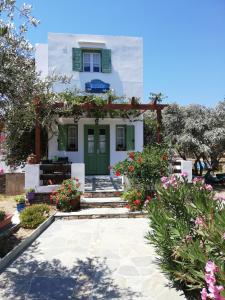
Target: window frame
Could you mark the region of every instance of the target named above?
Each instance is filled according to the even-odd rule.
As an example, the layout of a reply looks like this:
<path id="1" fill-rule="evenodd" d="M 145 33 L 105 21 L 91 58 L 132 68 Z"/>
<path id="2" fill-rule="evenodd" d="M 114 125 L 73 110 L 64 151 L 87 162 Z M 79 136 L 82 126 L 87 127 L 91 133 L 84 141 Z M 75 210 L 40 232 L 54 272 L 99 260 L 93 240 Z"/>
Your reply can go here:
<path id="1" fill-rule="evenodd" d="M 76 152 L 78 151 L 78 125 L 70 124 L 68 124 L 67 127 L 67 151 Z M 76 134 L 74 138 L 75 140 L 75 148 L 73 149 L 72 150 L 69 146 L 69 140 L 74 137 L 70 137 L 69 135 L 69 131 L 71 127 L 75 128 L 75 132 Z"/>
<path id="2" fill-rule="evenodd" d="M 83 72 L 92 73 L 100 73 L 102 72 L 101 67 L 101 62 L 102 64 L 101 57 L 101 52 L 99 51 L 83 50 L 82 53 L 82 60 L 83 68 Z M 85 71 L 84 61 L 84 57 L 87 54 L 91 55 L 90 56 L 90 71 Z M 97 54 L 99 57 L 99 71 L 94 71 L 94 54 Z"/>
<path id="3" fill-rule="evenodd" d="M 126 125 L 116 125 L 116 151 L 122 152 L 120 151 L 126 151 L 127 146 L 126 143 Z M 124 138 L 123 136 L 124 142 L 124 147 L 123 149 L 119 149 L 118 146 L 117 139 L 118 141 L 118 135 L 117 131 L 118 133 L 118 128 L 123 128 L 124 134 Z"/>

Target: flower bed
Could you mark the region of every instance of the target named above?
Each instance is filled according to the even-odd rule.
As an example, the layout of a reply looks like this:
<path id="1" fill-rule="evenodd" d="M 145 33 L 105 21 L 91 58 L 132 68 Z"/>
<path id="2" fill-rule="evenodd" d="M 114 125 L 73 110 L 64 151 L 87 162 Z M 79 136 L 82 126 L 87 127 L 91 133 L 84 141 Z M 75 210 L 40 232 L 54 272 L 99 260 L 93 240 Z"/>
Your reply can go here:
<path id="1" fill-rule="evenodd" d="M 223 300 L 225 295 L 222 286 L 225 286 L 225 206 L 224 200 L 219 198 L 215 199 L 215 195 L 210 185 L 205 185 L 201 178 L 196 178 L 192 184 L 188 184 L 184 173 L 183 180 L 174 176 L 162 178 L 162 183 L 157 189 L 157 196 L 148 205 L 148 212 L 151 223 L 151 229 L 147 237 L 150 243 L 155 246 L 158 257 L 158 263 L 175 287 L 182 289 L 188 299 L 212 299 Z M 215 274 L 205 274 L 205 267 L 208 261 L 214 262 L 217 267 Z"/>

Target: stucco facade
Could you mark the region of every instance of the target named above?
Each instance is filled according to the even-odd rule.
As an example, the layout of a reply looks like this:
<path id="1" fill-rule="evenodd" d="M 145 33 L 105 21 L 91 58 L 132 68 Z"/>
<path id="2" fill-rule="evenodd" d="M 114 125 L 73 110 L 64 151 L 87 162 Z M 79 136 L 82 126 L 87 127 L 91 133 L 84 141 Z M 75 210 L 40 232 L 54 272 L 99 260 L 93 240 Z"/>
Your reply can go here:
<path id="1" fill-rule="evenodd" d="M 58 83 L 54 85 L 54 90 L 58 92 L 66 88 L 74 89 L 85 90 L 85 85 L 93 80 L 99 80 L 110 86 L 110 88 L 117 96 L 124 96 L 128 98 L 135 97 L 142 99 L 143 93 L 143 40 L 139 37 L 111 36 L 87 35 L 59 34 L 57 33 L 49 33 L 48 38 L 48 44 L 36 44 L 36 70 L 41 73 L 42 78 L 53 73 L 62 75 L 66 75 L 71 78 L 70 84 L 66 86 Z M 119 150 L 116 147 L 116 129 L 118 125 L 129 126 L 131 123 L 134 128 L 133 138 L 134 146 L 132 150 L 141 151 L 143 147 L 143 122 L 141 116 L 139 121 L 131 122 L 130 120 L 106 118 L 98 120 L 98 126 L 105 125 L 105 129 L 110 128 L 107 137 L 109 140 L 109 164 L 112 165 L 121 160 L 126 158 L 127 151 Z M 85 138 L 87 138 L 84 133 L 85 125 L 96 125 L 96 120 L 92 118 L 81 118 L 76 125 L 77 126 L 78 144 L 77 149 L 73 151 L 59 150 L 59 133 L 57 128 L 55 128 L 56 135 L 49 134 L 49 158 L 67 156 L 71 162 L 81 163 L 85 161 Z M 92 67 L 91 71 L 86 71 L 83 68 L 78 71 L 73 67 L 73 48 L 91 52 L 104 51 L 110 51 L 110 71 L 104 72 L 102 69 L 96 73 Z M 74 124 L 73 118 L 59 119 L 59 124 L 63 125 L 68 124 Z M 102 64 L 104 58 L 101 56 Z"/>

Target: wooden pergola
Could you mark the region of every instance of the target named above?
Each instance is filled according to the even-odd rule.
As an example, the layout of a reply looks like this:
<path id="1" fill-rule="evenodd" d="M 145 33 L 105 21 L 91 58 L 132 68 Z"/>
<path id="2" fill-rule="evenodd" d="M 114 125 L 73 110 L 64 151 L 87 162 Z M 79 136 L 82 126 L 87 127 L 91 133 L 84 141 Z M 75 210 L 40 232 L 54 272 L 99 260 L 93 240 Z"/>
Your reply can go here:
<path id="1" fill-rule="evenodd" d="M 160 104 L 155 101 L 151 103 L 147 104 L 138 104 L 131 101 L 131 103 L 126 103 L 122 104 L 118 103 L 111 103 L 110 101 L 102 106 L 101 105 L 101 110 L 110 111 L 116 110 L 123 111 L 134 110 L 138 110 L 142 113 L 143 113 L 149 110 L 154 111 L 156 111 L 157 117 L 157 142 L 161 144 L 162 138 L 161 134 L 162 122 L 162 111 L 166 106 L 167 108 L 168 104 Z M 41 128 L 39 120 L 40 106 L 40 101 L 37 97 L 34 101 L 36 108 L 36 114 L 35 137 L 35 151 L 36 159 L 37 163 L 39 163 L 41 158 Z M 77 109 L 82 109 L 86 111 L 90 111 L 100 107 L 90 103 L 85 103 L 83 104 L 77 105 Z M 58 102 L 53 104 L 53 109 L 60 108 L 64 107 L 64 102 Z"/>

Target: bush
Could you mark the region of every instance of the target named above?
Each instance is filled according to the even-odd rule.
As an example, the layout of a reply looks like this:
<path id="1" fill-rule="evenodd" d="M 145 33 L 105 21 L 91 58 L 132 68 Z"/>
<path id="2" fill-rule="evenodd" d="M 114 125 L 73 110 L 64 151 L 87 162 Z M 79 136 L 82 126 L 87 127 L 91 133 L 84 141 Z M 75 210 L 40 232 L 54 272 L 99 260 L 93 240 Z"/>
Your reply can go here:
<path id="1" fill-rule="evenodd" d="M 44 204 L 36 204 L 38 205 L 33 205 L 29 207 L 28 207 L 22 211 L 20 216 L 21 226 L 25 228 L 31 229 L 35 229 L 36 228 L 42 223 L 46 220 L 49 215 L 49 213 L 50 209 L 48 205 Z"/>
<path id="2" fill-rule="evenodd" d="M 81 192 L 79 191 L 78 190 L 80 186 L 79 180 L 77 179 L 68 179 L 63 181 L 62 185 L 55 191 L 54 190 L 50 196 L 50 200 L 54 203 L 55 203 L 58 209 L 62 211 L 72 211 L 76 206 L 77 208 L 80 204 L 80 198 Z"/>
<path id="3" fill-rule="evenodd" d="M 128 204 L 126 207 L 130 209 L 132 211 L 143 210 L 141 209 L 146 208 L 147 204 L 151 201 L 152 197 L 153 196 L 148 195 L 142 190 L 138 190 L 134 188 L 131 188 L 122 194 L 122 198 L 129 203 Z"/>
<path id="4" fill-rule="evenodd" d="M 24 195 L 19 195 L 15 197 L 15 202 L 16 200 L 17 204 L 25 203 L 26 199 Z"/>
<path id="5" fill-rule="evenodd" d="M 3 221 L 6 215 L 5 211 L 0 210 L 0 221 Z"/>
<path id="6" fill-rule="evenodd" d="M 183 290 L 188 299 L 200 299 L 200 292 L 202 288 L 207 288 L 204 272 L 208 261 L 213 261 L 219 268 L 216 274 L 216 280 L 218 285 L 225 285 L 225 211 L 224 204 L 222 199 L 216 199 L 211 186 L 203 183 L 201 179 L 196 179 L 193 184 L 188 184 L 186 180 L 182 181 L 173 176 L 169 178 L 162 178 L 162 185 L 157 188 L 157 198 L 153 199 L 148 205 L 148 212 L 151 223 L 151 229 L 147 236 L 149 242 L 155 246 L 158 257 L 158 262 L 163 271 L 167 274 L 173 285 Z M 221 298 L 209 298 L 212 299 L 223 299 Z"/>
<path id="7" fill-rule="evenodd" d="M 114 171 L 117 176 L 123 175 L 127 176 L 132 187 L 147 191 L 148 192 L 154 190 L 155 184 L 162 176 L 167 175 L 168 171 L 167 149 L 166 146 L 160 145 L 161 146 L 155 145 L 144 148 L 143 152 L 130 152 L 127 159 L 116 164 L 113 168 Z"/>

